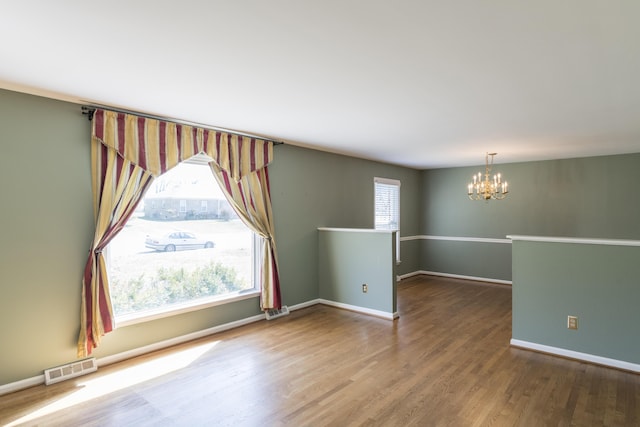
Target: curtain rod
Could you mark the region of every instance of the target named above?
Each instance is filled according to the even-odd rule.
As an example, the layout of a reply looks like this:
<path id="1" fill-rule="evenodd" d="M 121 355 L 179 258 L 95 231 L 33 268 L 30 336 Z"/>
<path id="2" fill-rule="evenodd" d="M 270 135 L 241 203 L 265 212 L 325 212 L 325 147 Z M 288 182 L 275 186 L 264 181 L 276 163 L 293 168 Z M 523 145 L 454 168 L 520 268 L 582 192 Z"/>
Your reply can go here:
<path id="1" fill-rule="evenodd" d="M 87 116 L 90 121 L 93 119 L 93 115 L 96 109 L 101 109 L 119 113 L 130 114 L 146 118 L 170 122 L 183 125 L 192 126 L 205 129 L 223 132 L 235 135 L 252 138 L 261 139 L 265 141 L 271 142 L 275 145 L 284 145 L 284 142 L 261 136 L 235 131 L 229 129 L 205 125 L 193 122 L 158 116 L 120 109 L 93 104 L 89 105 L 85 105 L 81 106 L 82 114 Z"/>

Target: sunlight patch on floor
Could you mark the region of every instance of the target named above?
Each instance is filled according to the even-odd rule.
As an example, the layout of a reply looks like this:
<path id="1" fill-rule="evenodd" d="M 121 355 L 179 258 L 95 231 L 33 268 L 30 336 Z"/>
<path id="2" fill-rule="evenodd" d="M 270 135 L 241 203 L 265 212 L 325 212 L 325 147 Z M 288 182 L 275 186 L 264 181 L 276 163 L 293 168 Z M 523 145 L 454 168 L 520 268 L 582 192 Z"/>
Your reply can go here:
<path id="1" fill-rule="evenodd" d="M 16 426 L 20 424 L 32 421 L 72 407 L 123 389 L 134 386 L 184 368 L 188 366 L 213 348 L 220 341 L 216 341 L 176 352 L 147 361 L 125 369 L 84 381 L 77 380 L 78 390 L 54 402 L 32 412 L 8 424 L 7 427 Z"/>

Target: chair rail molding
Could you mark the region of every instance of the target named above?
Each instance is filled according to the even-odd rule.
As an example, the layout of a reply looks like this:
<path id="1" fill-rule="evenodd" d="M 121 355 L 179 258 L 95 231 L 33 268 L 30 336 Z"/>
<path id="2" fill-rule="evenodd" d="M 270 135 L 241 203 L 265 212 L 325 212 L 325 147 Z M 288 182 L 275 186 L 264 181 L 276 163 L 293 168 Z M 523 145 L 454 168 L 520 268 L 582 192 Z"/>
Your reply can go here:
<path id="1" fill-rule="evenodd" d="M 469 242 L 488 243 L 511 244 L 511 239 L 488 238 L 478 237 L 450 236 L 424 235 L 414 235 L 412 236 L 405 236 L 400 238 L 400 241 L 423 240 L 431 240 L 454 241 Z"/>

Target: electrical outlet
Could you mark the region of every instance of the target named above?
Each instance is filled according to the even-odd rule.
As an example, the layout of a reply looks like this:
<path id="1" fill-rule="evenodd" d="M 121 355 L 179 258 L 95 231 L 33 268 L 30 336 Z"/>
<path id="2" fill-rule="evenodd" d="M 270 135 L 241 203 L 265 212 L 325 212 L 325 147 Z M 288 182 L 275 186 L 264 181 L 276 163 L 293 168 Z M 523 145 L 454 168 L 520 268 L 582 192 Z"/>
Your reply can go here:
<path id="1" fill-rule="evenodd" d="M 568 316 L 567 324 L 567 328 L 577 330 L 578 328 L 578 320 L 577 316 Z"/>
<path id="2" fill-rule="evenodd" d="M 363 293 L 367 293 L 368 291 L 368 286 L 367 284 L 363 284 L 362 287 L 362 291 Z"/>

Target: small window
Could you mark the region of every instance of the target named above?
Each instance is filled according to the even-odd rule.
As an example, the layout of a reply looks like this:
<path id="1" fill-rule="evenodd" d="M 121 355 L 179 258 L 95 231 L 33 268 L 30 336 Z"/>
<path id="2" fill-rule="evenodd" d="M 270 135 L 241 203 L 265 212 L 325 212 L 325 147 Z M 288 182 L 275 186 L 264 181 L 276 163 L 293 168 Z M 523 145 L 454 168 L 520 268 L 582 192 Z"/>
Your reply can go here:
<path id="1" fill-rule="evenodd" d="M 399 180 L 375 177 L 374 180 L 374 228 L 378 230 L 396 230 L 396 260 L 400 263 L 400 190 L 401 184 Z"/>
<path id="2" fill-rule="evenodd" d="M 201 201 L 201 212 L 207 212 L 208 210 L 208 202 L 206 200 L 202 200 L 204 201 Z"/>
<path id="3" fill-rule="evenodd" d="M 187 201 L 185 200 L 180 200 L 180 206 L 179 210 L 181 213 L 185 213 L 187 210 Z"/>

